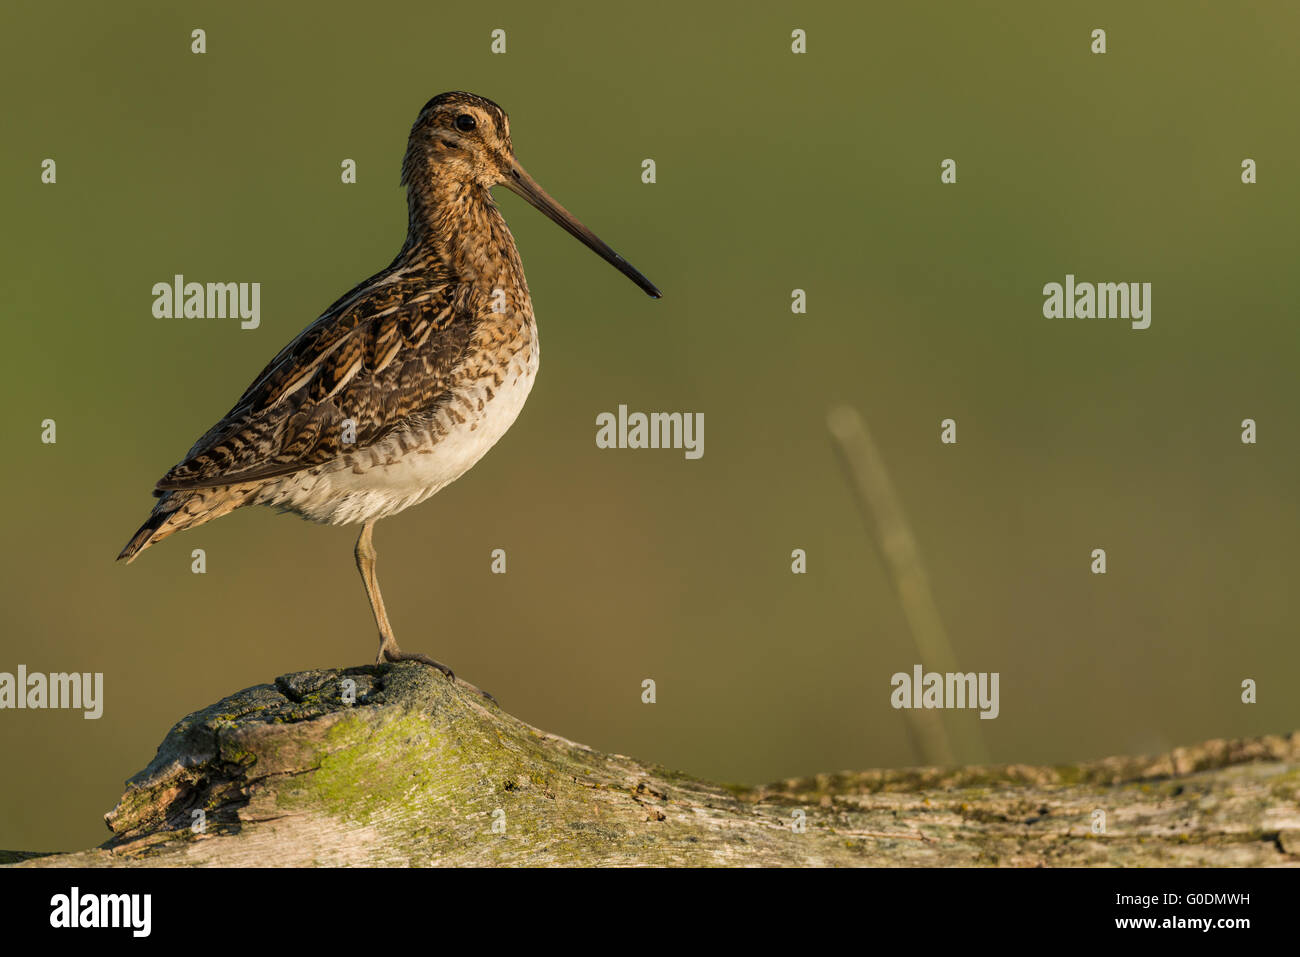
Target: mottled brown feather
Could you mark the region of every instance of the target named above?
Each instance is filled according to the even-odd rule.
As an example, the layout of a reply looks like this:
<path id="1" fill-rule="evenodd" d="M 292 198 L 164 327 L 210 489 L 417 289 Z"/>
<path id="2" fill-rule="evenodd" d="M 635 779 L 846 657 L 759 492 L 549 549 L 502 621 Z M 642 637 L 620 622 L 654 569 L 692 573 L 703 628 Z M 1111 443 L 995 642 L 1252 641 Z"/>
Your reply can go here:
<path id="1" fill-rule="evenodd" d="M 414 266 L 399 259 L 391 268 L 351 290 L 275 357 L 227 414 L 195 444 L 186 457 L 157 483 L 157 491 L 201 488 L 263 480 L 310 468 L 365 449 L 391 433 L 419 422 L 444 401 L 479 321 L 464 305 L 455 282 L 437 265 Z M 346 419 L 355 421 L 355 443 L 343 442 Z"/>

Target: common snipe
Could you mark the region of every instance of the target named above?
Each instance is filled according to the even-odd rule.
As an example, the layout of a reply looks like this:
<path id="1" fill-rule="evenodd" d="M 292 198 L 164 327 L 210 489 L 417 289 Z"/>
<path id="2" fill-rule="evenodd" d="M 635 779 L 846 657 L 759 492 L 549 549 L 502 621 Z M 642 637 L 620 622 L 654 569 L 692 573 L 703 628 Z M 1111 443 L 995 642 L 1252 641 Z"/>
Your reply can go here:
<path id="1" fill-rule="evenodd" d="M 154 511 L 118 556 L 127 561 L 172 533 L 201 525 L 246 505 L 265 505 L 325 524 L 362 524 L 355 555 L 381 637 L 378 661 L 419 660 L 454 677 L 448 668 L 423 655 L 401 652 L 390 627 L 376 578 L 372 530 L 376 521 L 424 501 L 470 469 L 515 421 L 531 389 L 540 360 L 537 330 L 522 264 L 509 230 L 489 191 L 496 185 L 512 190 L 611 263 L 652 297 L 660 297 L 656 287 L 561 207 L 522 168 L 514 157 L 507 115 L 493 101 L 460 91 L 435 96 L 421 109 L 411 132 L 401 172 L 410 210 L 406 241 L 390 266 L 346 293 L 277 355 L 233 406 L 156 485 Z"/>

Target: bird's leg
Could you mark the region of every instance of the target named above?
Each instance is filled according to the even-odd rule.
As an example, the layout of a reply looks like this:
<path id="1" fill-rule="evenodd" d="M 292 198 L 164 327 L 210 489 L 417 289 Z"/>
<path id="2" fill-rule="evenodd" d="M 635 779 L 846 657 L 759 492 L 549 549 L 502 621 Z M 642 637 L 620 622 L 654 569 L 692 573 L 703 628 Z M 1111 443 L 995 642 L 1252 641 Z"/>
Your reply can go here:
<path id="1" fill-rule="evenodd" d="M 402 652 L 398 646 L 389 623 L 377 580 L 375 568 L 377 555 L 372 542 L 373 519 L 364 523 L 355 550 L 357 566 L 363 580 L 379 632 L 380 644 L 376 664 L 409 660 L 418 661 L 435 668 L 452 680 L 456 680 L 451 669 L 422 654 Z"/>

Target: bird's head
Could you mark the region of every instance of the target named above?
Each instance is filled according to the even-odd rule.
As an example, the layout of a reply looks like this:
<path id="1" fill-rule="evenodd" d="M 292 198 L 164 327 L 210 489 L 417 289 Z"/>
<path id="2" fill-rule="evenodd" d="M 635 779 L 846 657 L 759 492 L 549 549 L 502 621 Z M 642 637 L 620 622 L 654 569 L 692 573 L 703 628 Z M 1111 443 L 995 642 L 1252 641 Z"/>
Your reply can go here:
<path id="1" fill-rule="evenodd" d="M 498 105 L 483 97 L 461 92 L 448 92 L 433 98 L 422 108 L 412 129 L 406 162 L 403 168 L 403 182 L 407 183 L 421 176 L 434 176 L 487 188 L 504 183 L 513 159 L 508 117 Z"/>
<path id="2" fill-rule="evenodd" d="M 655 286 L 546 193 L 515 159 L 507 115 L 499 105 L 483 97 L 463 92 L 448 92 L 432 98 L 421 110 L 412 129 L 402 173 L 402 183 L 415 191 L 436 179 L 454 187 L 487 190 L 499 184 L 516 193 L 619 270 L 653 298 L 661 297 Z"/>

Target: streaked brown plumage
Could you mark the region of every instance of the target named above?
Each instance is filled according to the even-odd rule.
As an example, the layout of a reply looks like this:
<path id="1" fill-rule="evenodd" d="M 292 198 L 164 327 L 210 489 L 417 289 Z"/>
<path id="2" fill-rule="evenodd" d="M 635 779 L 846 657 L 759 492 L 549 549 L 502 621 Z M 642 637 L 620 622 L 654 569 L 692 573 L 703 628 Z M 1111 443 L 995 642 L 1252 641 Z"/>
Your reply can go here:
<path id="1" fill-rule="evenodd" d="M 514 160 L 507 115 L 493 102 L 468 93 L 440 94 L 424 106 L 413 126 L 402 169 L 409 210 L 407 239 L 391 265 L 346 293 L 277 355 L 233 406 L 156 485 L 154 511 L 118 556 L 126 561 L 175 532 L 201 525 L 244 505 L 263 504 L 327 524 L 363 524 L 355 554 L 380 632 L 379 661 L 417 659 L 451 673 L 428 657 L 401 653 L 389 627 L 374 573 L 373 522 L 425 500 L 469 469 L 511 425 L 530 391 L 539 360 L 537 331 L 522 265 L 510 233 L 488 190 L 500 184 L 518 193 L 657 298 L 658 290 L 545 194 Z"/>

